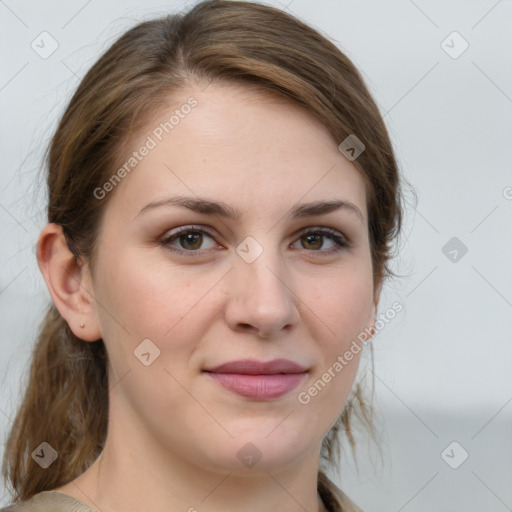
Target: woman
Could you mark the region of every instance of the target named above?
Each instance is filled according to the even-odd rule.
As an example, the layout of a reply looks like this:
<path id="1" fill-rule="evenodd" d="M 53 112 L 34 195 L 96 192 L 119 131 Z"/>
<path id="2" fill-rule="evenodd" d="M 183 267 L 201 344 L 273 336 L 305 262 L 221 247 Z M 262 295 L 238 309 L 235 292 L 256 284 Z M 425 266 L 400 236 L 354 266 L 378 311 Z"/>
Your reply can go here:
<path id="1" fill-rule="evenodd" d="M 136 25 L 115 42 L 88 72 L 69 103 L 48 149 L 48 222 L 38 238 L 37 260 L 52 299 L 37 341 L 28 387 L 7 442 L 3 474 L 13 487 L 13 506 L 3 510 L 124 512 L 142 510 L 360 511 L 325 475 L 321 460 L 333 461 L 339 428 L 345 430 L 352 444 L 351 419 L 358 406 L 364 420 L 369 409 L 355 380 L 361 355 L 373 333 L 381 286 L 389 272 L 390 245 L 399 232 L 402 214 L 399 174 L 386 128 L 359 73 L 345 55 L 313 29 L 278 9 L 250 2 L 205 1 L 183 15 L 168 16 Z"/>

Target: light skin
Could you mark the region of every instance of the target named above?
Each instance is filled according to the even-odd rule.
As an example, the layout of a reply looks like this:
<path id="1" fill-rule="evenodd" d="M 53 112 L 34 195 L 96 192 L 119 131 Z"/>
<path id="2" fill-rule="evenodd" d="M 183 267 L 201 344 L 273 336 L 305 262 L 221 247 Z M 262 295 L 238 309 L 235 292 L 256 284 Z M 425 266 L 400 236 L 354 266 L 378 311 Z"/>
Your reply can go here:
<path id="1" fill-rule="evenodd" d="M 325 510 L 317 493 L 316 482 L 322 440 L 338 417 L 355 381 L 360 353 L 305 406 L 296 397 L 311 386 L 346 351 L 361 332 L 374 324 L 378 298 L 373 284 L 364 181 L 357 170 L 338 150 L 336 142 L 320 122 L 297 106 L 232 85 L 211 84 L 204 90 L 193 85 L 172 95 L 170 112 L 193 96 L 199 104 L 110 192 L 99 235 L 97 263 L 93 270 L 74 261 L 58 225 L 45 225 L 38 240 L 38 263 L 54 303 L 76 336 L 89 343 L 102 338 L 109 354 L 110 409 L 108 434 L 104 451 L 88 470 L 71 482 L 56 489 L 102 512 L 170 511 L 304 512 Z M 224 389 L 202 371 L 205 367 L 245 358 L 267 361 L 277 358 L 291 359 L 309 370 L 297 389 L 271 400 L 251 400 Z M 207 197 L 240 211 L 239 220 L 199 213 L 175 205 L 149 208 L 139 213 L 148 203 L 174 196 Z M 347 205 L 326 214 L 292 218 L 289 211 L 297 204 L 335 200 L 350 202 L 359 213 Z M 133 353 L 145 338 L 159 348 L 161 354 L 147 367 Z M 250 264 L 235 250 L 249 236 L 264 250 Z M 256 446 L 262 458 L 251 467 L 245 466 L 236 455 L 247 442 Z M 159 112 L 133 142 L 133 151 L 141 146 L 156 126 L 170 115 Z M 339 247 L 328 234 L 317 234 L 320 228 L 331 228 L 350 245 Z M 166 244 L 158 242 L 182 226 L 197 226 Z M 197 227 L 209 228 L 212 234 L 197 234 Z"/>

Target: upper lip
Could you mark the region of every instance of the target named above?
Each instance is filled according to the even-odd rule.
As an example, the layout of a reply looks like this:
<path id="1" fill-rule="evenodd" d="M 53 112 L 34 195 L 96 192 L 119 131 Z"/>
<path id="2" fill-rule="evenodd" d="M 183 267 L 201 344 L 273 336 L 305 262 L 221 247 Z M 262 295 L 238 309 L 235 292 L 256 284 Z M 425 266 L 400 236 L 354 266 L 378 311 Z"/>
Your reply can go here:
<path id="1" fill-rule="evenodd" d="M 221 373 L 247 374 L 252 375 L 294 374 L 306 372 L 306 368 L 295 362 L 285 359 L 275 359 L 267 362 L 263 362 L 253 359 L 244 359 L 235 361 L 227 362 L 212 368 L 205 369 L 206 372 Z"/>

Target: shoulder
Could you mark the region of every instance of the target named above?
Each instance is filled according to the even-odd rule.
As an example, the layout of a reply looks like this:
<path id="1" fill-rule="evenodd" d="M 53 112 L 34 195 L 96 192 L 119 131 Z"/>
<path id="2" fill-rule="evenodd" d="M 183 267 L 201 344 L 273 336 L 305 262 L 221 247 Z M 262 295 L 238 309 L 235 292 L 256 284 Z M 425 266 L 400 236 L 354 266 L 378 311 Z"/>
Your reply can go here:
<path id="1" fill-rule="evenodd" d="M 55 491 L 44 491 L 35 495 L 28 500 L 19 502 L 4 508 L 0 508 L 0 512 L 97 512 L 83 503 L 68 495 Z"/>

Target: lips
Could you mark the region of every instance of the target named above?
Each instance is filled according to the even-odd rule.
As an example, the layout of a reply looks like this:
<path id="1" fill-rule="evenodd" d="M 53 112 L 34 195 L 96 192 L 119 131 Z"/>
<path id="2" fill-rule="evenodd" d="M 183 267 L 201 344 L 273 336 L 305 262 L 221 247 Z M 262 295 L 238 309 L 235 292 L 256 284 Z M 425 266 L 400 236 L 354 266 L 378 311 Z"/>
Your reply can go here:
<path id="1" fill-rule="evenodd" d="M 285 359 L 277 359 L 266 362 L 261 362 L 251 359 L 244 359 L 225 363 L 205 371 L 216 373 L 231 373 L 253 375 L 295 374 L 304 372 L 307 370 L 300 365 L 292 361 Z"/>
<path id="2" fill-rule="evenodd" d="M 307 373 L 307 369 L 292 361 L 284 359 L 276 359 L 268 362 L 262 362 L 255 360 L 242 360 L 229 362 L 203 371 L 215 381 L 215 382 L 224 388 L 238 395 L 255 400 L 267 400 L 280 397 L 297 387 Z"/>

